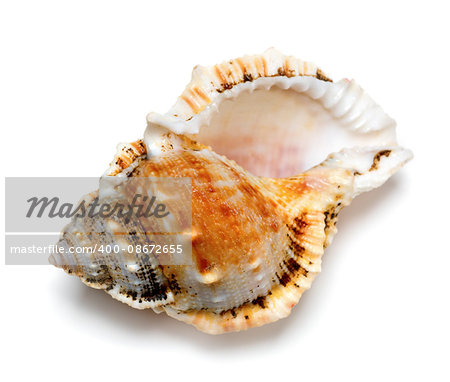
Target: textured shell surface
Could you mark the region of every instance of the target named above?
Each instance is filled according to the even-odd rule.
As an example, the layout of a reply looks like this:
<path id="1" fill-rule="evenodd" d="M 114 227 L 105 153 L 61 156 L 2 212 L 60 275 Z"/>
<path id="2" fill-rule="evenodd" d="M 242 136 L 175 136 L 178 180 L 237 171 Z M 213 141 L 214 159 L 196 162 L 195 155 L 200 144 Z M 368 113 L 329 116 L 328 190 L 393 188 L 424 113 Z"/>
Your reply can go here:
<path id="1" fill-rule="evenodd" d="M 134 253 L 122 258 L 97 253 L 84 254 L 68 260 L 63 253 L 52 255 L 49 262 L 77 276 L 89 286 L 104 290 L 113 297 L 138 309 L 150 308 L 195 326 L 202 331 L 213 334 L 242 330 L 266 324 L 287 316 L 321 269 L 321 257 L 335 234 L 338 212 L 358 195 L 380 186 L 412 157 L 412 152 L 397 145 L 394 121 L 352 80 L 333 81 L 314 65 L 269 49 L 260 55 L 242 57 L 209 67 L 195 66 L 191 80 L 173 107 L 165 114 L 150 113 L 147 117 L 147 127 L 143 139 L 120 145 L 114 160 L 102 178 L 187 178 L 191 179 L 192 219 L 188 237 L 192 245 L 192 263 L 164 265 L 151 256 L 144 261 Z M 95 243 L 118 243 L 120 239 L 106 222 L 85 218 L 73 220 L 63 231 L 60 242 L 63 246 L 91 246 Z M 80 235 L 94 225 L 104 225 L 107 235 Z M 115 221 L 124 230 L 129 232 L 128 221 Z M 177 210 L 179 201 L 172 199 L 171 210 Z M 88 202 L 97 196 L 95 192 L 85 197 Z"/>

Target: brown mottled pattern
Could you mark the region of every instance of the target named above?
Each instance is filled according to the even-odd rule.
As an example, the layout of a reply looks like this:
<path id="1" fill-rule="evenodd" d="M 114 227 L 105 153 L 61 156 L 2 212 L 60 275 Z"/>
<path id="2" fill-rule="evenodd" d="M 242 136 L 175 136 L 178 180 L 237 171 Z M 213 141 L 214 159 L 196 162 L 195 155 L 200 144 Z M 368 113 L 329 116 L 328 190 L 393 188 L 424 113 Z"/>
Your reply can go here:
<path id="1" fill-rule="evenodd" d="M 192 219 L 194 235 L 192 245 L 195 268 L 202 275 L 216 274 L 218 279 L 211 284 L 211 288 L 226 288 L 227 277 L 235 277 L 255 261 L 267 261 L 267 256 L 275 256 L 278 265 L 270 288 L 263 293 L 234 305 L 225 305 L 224 310 L 211 309 L 195 296 L 189 285 L 184 282 L 183 277 L 185 270 L 173 268 L 162 270 L 168 279 L 177 281 L 177 297 L 171 308 L 166 307 L 169 315 L 172 308 L 174 316 L 180 318 L 180 314 L 193 314 L 197 325 L 206 331 L 204 319 L 226 325 L 229 329 L 257 326 L 272 321 L 270 307 L 282 298 L 287 304 L 290 300 L 284 293 L 291 293 L 299 298 L 306 285 L 310 285 L 316 273 L 326 238 L 325 229 L 325 218 L 322 207 L 323 190 L 336 189 L 320 171 L 291 178 L 275 180 L 251 176 L 234 163 L 208 150 L 197 151 L 184 150 L 165 153 L 161 156 L 143 160 L 130 176 L 191 177 L 193 182 L 192 195 Z M 266 238 L 279 237 L 277 253 L 268 252 Z M 191 301 L 191 309 L 179 307 L 177 301 Z M 201 288 L 209 288 L 205 283 Z M 233 288 L 243 288 L 236 284 Z M 266 312 L 261 316 L 260 309 Z M 189 321 L 186 315 L 183 320 Z"/>
<path id="2" fill-rule="evenodd" d="M 225 272 L 227 267 L 234 264 L 246 264 L 253 260 L 251 256 L 261 242 L 261 238 L 279 230 L 283 225 L 283 215 L 275 202 L 269 201 L 259 188 L 245 176 L 227 163 L 223 162 L 214 162 L 205 156 L 187 151 L 180 155 L 167 155 L 159 160 L 144 160 L 131 176 L 152 176 L 191 177 L 193 182 L 192 195 L 192 223 L 195 231 L 200 233 L 193 239 L 193 251 L 197 266 L 201 274 L 213 270 L 217 272 Z M 222 181 L 226 181 L 228 185 L 218 185 Z M 230 243 L 225 247 L 223 243 Z"/>
<path id="3" fill-rule="evenodd" d="M 211 80 L 208 84 L 213 84 L 214 88 L 213 92 L 221 93 L 234 87 L 239 84 L 255 80 L 262 77 L 275 77 L 279 76 L 294 77 L 296 74 L 300 76 L 311 76 L 323 81 L 332 81 L 319 68 L 313 73 L 308 71 L 310 64 L 306 62 L 302 62 L 297 60 L 293 60 L 289 57 L 285 57 L 282 64 L 273 73 L 269 71 L 269 63 L 271 59 L 263 54 L 252 56 L 250 62 L 248 57 L 237 58 L 220 64 L 215 65 L 212 69 Z M 191 82 L 180 97 L 189 107 L 193 114 L 197 114 L 205 108 L 208 104 L 212 102 L 211 96 L 207 95 L 209 89 L 202 90 L 197 84 Z"/>
<path id="4" fill-rule="evenodd" d="M 143 278 L 149 277 L 149 288 L 138 291 L 130 290 L 124 285 L 117 290 L 112 288 L 114 281 L 105 273 L 92 280 L 79 274 L 83 281 L 95 287 L 100 287 L 116 298 L 127 298 L 126 302 L 135 307 L 151 302 L 173 317 L 192 324 L 209 333 L 220 333 L 225 331 L 240 330 L 269 323 L 287 315 L 320 270 L 320 260 L 340 209 L 346 203 L 342 199 L 349 172 L 340 169 L 326 172 L 323 168 L 313 169 L 304 174 L 284 179 L 272 179 L 252 176 L 234 162 L 213 152 L 209 148 L 187 138 L 168 133 L 164 140 L 178 139 L 180 148 L 175 151 L 171 145 L 160 155 L 142 159 L 129 176 L 189 177 L 192 181 L 193 266 L 157 266 L 147 270 Z M 141 140 L 122 147 L 117 158 L 124 158 L 122 164 L 140 153 Z M 257 285 L 249 283 L 261 271 L 267 281 L 256 293 L 251 289 Z M 211 293 L 224 294 L 228 298 L 215 305 L 211 300 Z"/>
<path id="5" fill-rule="evenodd" d="M 114 176 L 121 172 L 129 166 L 139 157 L 146 154 L 146 149 L 143 140 L 138 140 L 128 144 L 124 144 L 119 147 L 117 153 L 114 158 L 113 162 L 111 162 L 110 166 L 106 174 L 110 176 Z"/>

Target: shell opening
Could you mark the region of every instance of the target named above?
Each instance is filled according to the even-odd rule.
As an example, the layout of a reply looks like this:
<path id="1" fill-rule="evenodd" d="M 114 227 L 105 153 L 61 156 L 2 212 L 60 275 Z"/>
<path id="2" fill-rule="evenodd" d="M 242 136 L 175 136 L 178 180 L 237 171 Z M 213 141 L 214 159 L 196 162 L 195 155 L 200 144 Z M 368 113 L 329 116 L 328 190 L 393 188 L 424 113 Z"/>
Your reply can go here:
<path id="1" fill-rule="evenodd" d="M 165 115 L 149 114 L 149 131 L 157 131 L 159 126 L 179 134 L 187 134 L 201 143 L 212 147 L 215 152 L 235 161 L 248 171 L 256 175 L 277 178 L 295 175 L 320 163 L 330 154 L 345 148 L 375 146 L 387 146 L 396 145 L 395 130 L 395 122 L 353 81 L 344 80 L 334 83 L 307 76 L 290 78 L 282 76 L 261 79 L 239 84 L 215 97 L 214 101 L 200 112 L 187 120 L 183 120 L 170 113 Z"/>

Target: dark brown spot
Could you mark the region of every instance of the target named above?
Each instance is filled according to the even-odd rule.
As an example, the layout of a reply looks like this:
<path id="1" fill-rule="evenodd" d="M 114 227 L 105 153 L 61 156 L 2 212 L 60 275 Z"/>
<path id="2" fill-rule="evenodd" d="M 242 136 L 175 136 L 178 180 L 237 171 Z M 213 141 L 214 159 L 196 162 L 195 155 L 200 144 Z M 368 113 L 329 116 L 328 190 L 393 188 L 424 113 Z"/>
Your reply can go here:
<path id="1" fill-rule="evenodd" d="M 328 210 L 324 212 L 324 216 L 325 230 L 326 231 L 333 225 L 335 224 L 336 219 L 338 215 L 338 213 L 335 206 L 331 206 Z"/>
<path id="2" fill-rule="evenodd" d="M 303 214 L 299 217 L 294 218 L 294 225 L 291 226 L 291 230 L 297 235 L 304 235 L 306 232 L 309 225 L 309 224 L 306 219 L 306 214 Z"/>
<path id="3" fill-rule="evenodd" d="M 330 78 L 326 77 L 323 72 L 319 69 L 317 69 L 316 74 L 316 78 L 323 81 L 329 82 L 333 82 Z"/>
<path id="4" fill-rule="evenodd" d="M 289 258 L 285 263 L 285 264 L 287 268 L 291 274 L 295 274 L 301 267 L 294 258 Z"/>
<path id="5" fill-rule="evenodd" d="M 123 159 L 119 157 L 119 158 L 116 159 L 116 163 L 119 167 L 123 168 L 127 166 L 128 165 Z"/>
<path id="6" fill-rule="evenodd" d="M 373 159 L 373 162 L 369 170 L 369 171 L 373 171 L 377 169 L 380 161 L 381 157 L 386 156 L 387 158 L 391 154 L 391 150 L 382 150 L 375 155 Z"/>
<path id="7" fill-rule="evenodd" d="M 290 281 L 291 280 L 291 276 L 286 272 L 284 273 L 283 273 L 281 277 L 277 274 L 277 277 L 281 285 L 285 287 Z"/>
<path id="8" fill-rule="evenodd" d="M 251 302 L 255 305 L 259 305 L 262 308 L 264 309 L 265 307 L 265 298 L 264 296 L 260 296 L 258 297 Z"/>
<path id="9" fill-rule="evenodd" d="M 176 279 L 176 277 L 174 274 L 170 274 L 172 275 L 168 278 L 168 284 L 170 289 L 175 295 L 181 292 L 181 289 Z"/>
<path id="10" fill-rule="evenodd" d="M 228 82 L 223 84 L 222 85 L 223 91 L 226 90 L 232 89 L 233 85 L 233 84 Z"/>

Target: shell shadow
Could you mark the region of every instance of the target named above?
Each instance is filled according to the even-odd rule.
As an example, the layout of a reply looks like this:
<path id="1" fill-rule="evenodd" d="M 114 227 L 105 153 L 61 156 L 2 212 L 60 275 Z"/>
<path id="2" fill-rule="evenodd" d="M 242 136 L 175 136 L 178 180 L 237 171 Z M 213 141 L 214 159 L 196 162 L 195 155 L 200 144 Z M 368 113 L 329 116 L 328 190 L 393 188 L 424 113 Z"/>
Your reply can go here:
<path id="1" fill-rule="evenodd" d="M 74 278 L 68 282 L 67 275 L 61 274 L 54 288 L 55 305 L 59 307 L 59 319 L 68 321 L 67 326 L 77 326 L 80 331 L 89 331 L 88 335 L 108 341 L 120 342 L 124 345 L 137 346 L 145 348 L 163 343 L 185 343 L 208 353 L 220 351 L 234 351 L 238 349 L 255 347 L 263 343 L 276 341 L 289 333 L 289 328 L 293 325 L 301 325 L 301 320 L 307 320 L 308 316 L 301 313 L 308 308 L 308 293 L 303 296 L 302 301 L 292 313 L 289 320 L 281 320 L 265 326 L 238 333 L 230 333 L 225 335 L 213 336 L 200 332 L 192 326 L 168 317 L 165 313 L 157 314 L 150 310 L 136 310 L 112 298 L 102 291 L 89 288 Z M 300 321 L 294 317 L 299 316 Z"/>
<path id="2" fill-rule="evenodd" d="M 61 272 L 56 278 L 53 295 L 61 319 L 68 321 L 68 325 L 78 326 L 81 331 L 89 331 L 89 335 L 107 341 L 119 342 L 123 345 L 146 348 L 165 342 L 181 344 L 198 349 L 208 355 L 216 353 L 243 351 L 268 343 L 274 344 L 291 336 L 293 330 L 300 334 L 299 341 L 301 341 L 301 333 L 307 331 L 316 324 L 322 312 L 320 300 L 326 297 L 328 289 L 333 286 L 327 284 L 327 278 L 319 275 L 314 282 L 314 287 L 305 293 L 289 317 L 259 328 L 254 328 L 243 332 L 212 336 L 199 332 L 193 327 L 168 317 L 164 313 L 157 314 L 150 310 L 137 310 L 115 300 L 104 292 L 87 287 L 74 277 L 70 278 Z M 363 225 L 362 229 L 367 229 L 368 225 L 364 222 L 380 207 L 385 206 L 400 198 L 402 177 L 397 175 L 382 187 L 360 196 L 348 207 L 342 211 L 338 224 L 341 240 L 337 240 L 327 250 L 323 260 L 327 268 L 334 261 L 339 261 L 339 252 L 345 249 L 345 239 L 351 237 L 357 227 Z"/>

